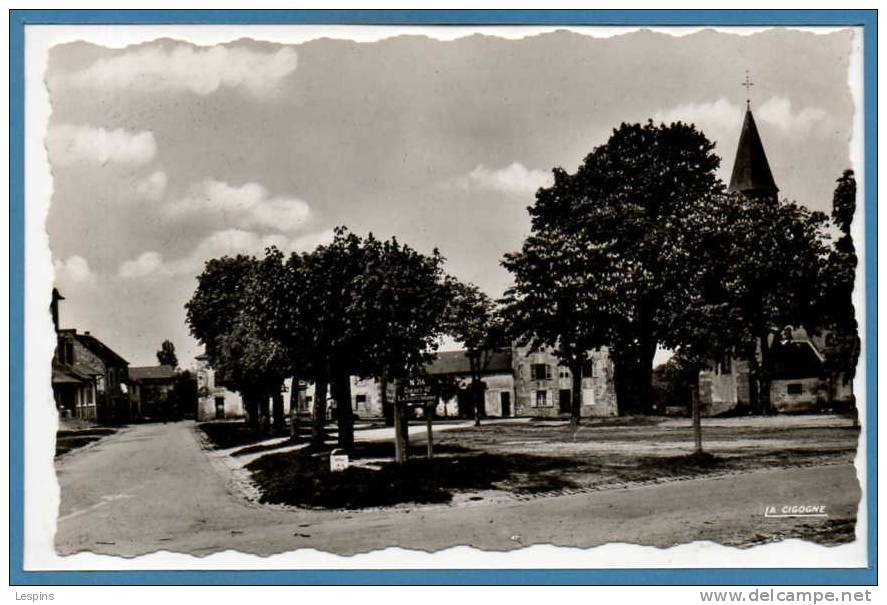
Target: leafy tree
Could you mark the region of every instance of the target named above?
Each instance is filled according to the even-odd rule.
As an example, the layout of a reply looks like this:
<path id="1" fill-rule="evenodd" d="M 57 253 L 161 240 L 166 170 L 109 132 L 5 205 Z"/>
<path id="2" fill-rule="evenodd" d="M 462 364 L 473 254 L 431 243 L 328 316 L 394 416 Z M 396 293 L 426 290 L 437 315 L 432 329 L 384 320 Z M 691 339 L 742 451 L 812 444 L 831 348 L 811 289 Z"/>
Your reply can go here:
<path id="1" fill-rule="evenodd" d="M 168 365 L 174 368 L 178 367 L 178 360 L 175 351 L 175 346 L 170 340 L 164 340 L 161 345 L 161 349 L 157 351 L 156 355 L 159 363 L 162 365 Z"/>
<path id="2" fill-rule="evenodd" d="M 829 254 L 824 281 L 823 313 L 826 318 L 823 326 L 829 330 L 825 352 L 826 366 L 830 381 L 830 396 L 834 398 L 835 384 L 839 379 L 846 385 L 853 381 L 860 353 L 860 342 L 852 297 L 858 260 L 851 232 L 851 226 L 856 207 L 856 184 L 853 171 L 848 169 L 839 177 L 833 197 L 832 222 L 840 234 Z"/>
<path id="3" fill-rule="evenodd" d="M 493 357 L 493 353 L 502 346 L 504 339 L 504 329 L 494 301 L 473 284 L 465 284 L 451 277 L 446 280 L 448 306 L 446 310 L 446 332 L 452 337 L 463 344 L 470 364 L 472 402 L 475 421 L 475 425 L 479 427 L 484 410 L 484 397 L 481 376 Z"/>
<path id="4" fill-rule="evenodd" d="M 247 365 L 248 360 L 261 359 L 261 354 L 256 351 L 265 344 L 244 325 L 242 312 L 244 300 L 257 262 L 253 256 L 238 255 L 234 257 L 224 257 L 207 261 L 203 272 L 197 277 L 198 285 L 192 297 L 186 305 L 186 320 L 192 335 L 204 346 L 209 364 L 215 370 L 218 383 L 240 393 L 244 400 L 248 423 L 259 426 L 259 414 L 264 386 L 260 383 L 263 377 L 262 370 L 256 371 Z"/>
<path id="5" fill-rule="evenodd" d="M 646 411 L 651 401 L 652 360 L 658 344 L 665 339 L 669 320 L 666 301 L 674 289 L 683 289 L 688 268 L 683 255 L 672 250 L 697 199 L 721 192 L 723 185 L 714 174 L 721 160 L 713 153 L 714 145 L 690 124 L 655 125 L 652 121 L 643 124 L 621 124 L 605 144 L 592 150 L 574 175 L 555 168 L 553 186 L 538 191 L 535 204 L 529 208 L 533 228 L 520 253 L 506 256 L 504 266 L 515 274 L 515 285 L 508 295 L 511 313 L 520 335 L 556 348 L 563 363 L 571 368 L 574 380 L 573 422 L 578 422 L 580 368 L 588 350 L 607 345 L 615 366 L 615 377 L 620 413 Z"/>
<path id="6" fill-rule="evenodd" d="M 240 313 L 244 292 L 256 261 L 254 257 L 242 255 L 231 257 L 227 256 L 207 261 L 203 271 L 197 278 L 198 285 L 186 306 L 186 319 L 191 334 L 204 346 L 210 365 L 215 368 L 217 339 L 222 335 L 230 333 Z"/>
<path id="7" fill-rule="evenodd" d="M 355 303 L 355 284 L 363 270 L 361 240 L 358 236 L 340 227 L 331 243 L 321 246 L 304 258 L 306 285 L 310 292 L 310 311 L 304 315 L 313 318 L 309 340 L 313 349 L 315 385 L 329 385 L 336 405 L 338 440 L 339 446 L 347 450 L 353 448 L 353 415 L 351 406 L 350 379 L 358 365 L 362 347 L 360 318 L 351 311 Z M 322 393 L 315 392 L 315 397 L 319 399 Z"/>
<path id="8" fill-rule="evenodd" d="M 827 220 L 823 213 L 811 211 L 795 203 L 771 201 L 735 196 L 728 199 L 735 207 L 725 206 L 731 241 L 727 261 L 720 269 L 725 291 L 730 294 L 729 326 L 741 356 L 749 360 L 755 389 L 752 399 L 758 411 L 771 412 L 770 388 L 773 372 L 772 348 L 786 326 L 803 326 L 812 334 L 822 322 L 821 298 L 823 274 L 828 252 L 824 230 Z"/>
<path id="9" fill-rule="evenodd" d="M 236 332 L 244 339 L 241 345 L 245 355 L 240 361 L 251 369 L 258 382 L 253 388 L 260 403 L 260 416 L 263 426 L 268 417 L 267 404 L 269 397 L 273 403 L 274 430 L 281 433 L 284 429 L 284 406 L 282 389 L 285 378 L 293 374 L 294 357 L 289 342 L 284 338 L 292 309 L 286 296 L 286 274 L 283 253 L 274 246 L 265 251 L 265 256 L 254 263 L 244 288 Z"/>
<path id="10" fill-rule="evenodd" d="M 448 292 L 444 282 L 442 266 L 444 260 L 437 249 L 427 256 L 395 240 L 380 241 L 371 234 L 362 242 L 363 270 L 356 283 L 350 310 L 354 318 L 355 335 L 361 352 L 357 362 L 357 373 L 363 376 L 380 376 L 384 409 L 395 425 L 398 461 L 405 459 L 408 436 L 404 411 L 387 403 L 388 381 L 403 381 L 421 372 L 436 348 L 436 341 L 442 332 Z"/>
<path id="11" fill-rule="evenodd" d="M 573 381 L 571 399 L 571 423 L 578 426 L 581 416 L 581 384 L 582 368 L 589 352 L 610 343 L 617 316 L 609 314 L 616 312 L 601 297 L 602 293 L 589 281 L 593 279 L 592 266 L 601 269 L 611 262 L 602 246 L 588 246 L 578 232 L 542 225 L 526 240 L 520 253 L 506 255 L 503 265 L 514 274 L 515 284 L 505 293 L 503 313 L 512 337 L 520 344 L 529 344 L 532 349 L 551 348 L 562 364 L 570 368 Z M 561 171 L 555 171 L 555 191 L 562 179 L 569 178 Z M 539 191 L 538 197 L 543 198 L 553 191 Z M 618 272 L 610 270 L 611 280 Z M 569 203 L 568 198 L 562 197 L 563 203 Z"/>

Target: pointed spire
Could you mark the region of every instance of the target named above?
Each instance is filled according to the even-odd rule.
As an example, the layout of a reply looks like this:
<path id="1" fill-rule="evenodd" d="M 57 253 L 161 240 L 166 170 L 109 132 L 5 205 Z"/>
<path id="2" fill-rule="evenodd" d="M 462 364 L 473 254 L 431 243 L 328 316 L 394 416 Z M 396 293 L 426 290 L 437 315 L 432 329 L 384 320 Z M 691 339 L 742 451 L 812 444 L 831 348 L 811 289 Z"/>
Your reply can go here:
<path id="1" fill-rule="evenodd" d="M 728 190 L 732 192 L 738 192 L 751 196 L 776 199 L 779 190 L 774 181 L 764 149 L 751 109 L 747 107 L 737 150 L 736 157 Z"/>

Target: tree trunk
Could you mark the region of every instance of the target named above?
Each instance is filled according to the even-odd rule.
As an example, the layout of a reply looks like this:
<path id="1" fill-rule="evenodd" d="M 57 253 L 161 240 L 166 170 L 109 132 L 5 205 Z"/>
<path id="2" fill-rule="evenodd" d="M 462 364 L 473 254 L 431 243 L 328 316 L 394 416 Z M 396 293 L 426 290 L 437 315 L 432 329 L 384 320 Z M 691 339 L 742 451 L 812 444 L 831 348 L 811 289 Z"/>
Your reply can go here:
<path id="1" fill-rule="evenodd" d="M 394 426 L 394 408 L 392 404 L 388 399 L 388 377 L 387 368 L 383 368 L 380 378 L 380 393 L 382 412 L 386 426 Z"/>
<path id="2" fill-rule="evenodd" d="M 259 415 L 260 429 L 263 434 L 268 434 L 270 431 L 270 413 L 269 396 L 267 392 L 262 392 L 262 393 L 259 399 Z"/>
<path id="3" fill-rule="evenodd" d="M 255 429 L 258 429 L 260 421 L 259 414 L 259 401 L 256 393 L 252 390 L 245 390 L 242 394 L 242 398 L 244 405 L 244 410 L 246 417 L 247 425 Z"/>
<path id="4" fill-rule="evenodd" d="M 643 414 L 650 414 L 654 412 L 653 401 L 653 362 L 656 351 L 656 341 L 650 336 L 646 336 L 642 345 L 639 373 L 639 377 L 641 381 L 639 385 L 640 407 Z"/>
<path id="5" fill-rule="evenodd" d="M 328 385 L 325 379 L 318 379 L 315 384 L 312 425 L 312 443 L 317 446 L 323 446 L 326 437 L 326 433 L 325 429 L 327 409 L 326 410 L 327 390 Z"/>
<path id="6" fill-rule="evenodd" d="M 765 414 L 773 414 L 773 410 L 770 391 L 772 376 L 772 369 L 770 366 L 772 361 L 770 353 L 771 349 L 769 342 L 769 333 L 765 332 L 759 339 L 761 354 L 761 360 L 759 372 L 759 390 L 758 394 L 760 402 L 761 412 Z"/>
<path id="7" fill-rule="evenodd" d="M 571 391 L 571 413 L 570 424 L 575 427 L 579 426 L 581 419 L 582 391 L 582 358 L 571 361 L 569 365 L 571 373 L 572 390 Z"/>
<path id="8" fill-rule="evenodd" d="M 273 427 L 276 434 L 280 434 L 284 433 L 286 429 L 285 422 L 285 416 L 284 397 L 281 391 L 282 385 L 274 392 L 272 402 Z"/>
<path id="9" fill-rule="evenodd" d="M 638 359 L 620 355 L 614 361 L 614 385 L 616 392 L 618 412 L 622 416 L 640 413 L 641 409 L 640 385 L 642 381 L 639 375 L 639 364 Z"/>
<path id="10" fill-rule="evenodd" d="M 352 410 L 350 376 L 346 373 L 338 373 L 333 381 L 333 397 L 336 402 L 336 411 L 338 431 L 338 443 L 339 447 L 349 452 L 353 450 L 354 442 L 354 423 Z"/>
<path id="11" fill-rule="evenodd" d="M 470 368 L 471 374 L 471 387 L 473 414 L 476 426 L 481 426 L 481 417 L 484 403 L 481 389 L 481 385 L 479 365 L 479 358 L 472 353 L 469 353 Z"/>
<path id="12" fill-rule="evenodd" d="M 299 380 L 297 376 L 293 376 L 291 385 L 289 409 L 290 425 L 290 440 L 294 442 L 298 441 L 299 423 L 299 407 L 302 392 L 299 388 Z"/>

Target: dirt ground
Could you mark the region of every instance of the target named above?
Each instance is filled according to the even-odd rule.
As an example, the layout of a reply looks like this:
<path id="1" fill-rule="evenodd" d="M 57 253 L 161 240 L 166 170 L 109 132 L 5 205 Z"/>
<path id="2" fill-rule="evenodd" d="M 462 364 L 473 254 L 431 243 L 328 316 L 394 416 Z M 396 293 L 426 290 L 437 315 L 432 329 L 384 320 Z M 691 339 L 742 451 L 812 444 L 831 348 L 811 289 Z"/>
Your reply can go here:
<path id="1" fill-rule="evenodd" d="M 829 545 L 853 540 L 860 490 L 853 465 L 841 462 L 737 472 L 588 489 L 516 494 L 501 490 L 454 491 L 450 502 L 396 505 L 354 510 L 336 510 L 259 504 L 242 495 L 234 469 L 221 462 L 234 460 L 229 454 L 206 448 L 198 437 L 202 432 L 191 422 L 133 425 L 56 461 L 61 497 L 56 540 L 57 551 L 63 555 L 82 551 L 127 556 L 163 550 L 204 555 L 229 549 L 266 555 L 305 547 L 344 554 L 370 551 L 392 545 L 429 552 L 462 544 L 488 550 L 510 550 L 534 544 L 586 547 L 615 542 L 665 547 L 700 540 L 741 547 L 796 537 Z M 766 505 L 821 504 L 828 508 L 828 518 L 769 518 L 764 515 Z M 502 448 L 520 432 L 529 441 L 533 426 L 523 430 L 502 428 Z M 815 448 L 800 429 L 793 441 Z M 467 432 L 486 439 L 492 427 Z M 412 441 L 419 452 L 422 446 L 418 432 Z M 799 418 L 789 423 L 799 430 Z"/>
<path id="2" fill-rule="evenodd" d="M 704 456 L 693 456 L 693 433 L 689 420 L 645 417 L 588 420 L 577 428 L 558 420 L 490 420 L 479 427 L 446 425 L 435 433 L 435 459 L 425 459 L 425 435 L 420 426 L 413 426 L 411 460 L 404 466 L 393 465 L 393 443 L 383 430 L 373 430 L 374 441 L 358 441 L 347 472 L 330 473 L 328 457 L 333 441 L 324 448 L 294 447 L 284 440 L 251 441 L 251 447 L 229 450 L 233 459 L 249 454 L 245 466 L 264 503 L 331 509 L 360 509 L 412 504 L 497 502 L 546 496 L 572 494 L 701 478 L 727 477 L 754 471 L 853 463 L 859 432 L 850 419 L 837 416 L 787 416 L 720 419 L 706 419 L 703 430 Z M 203 426 L 204 431 L 218 439 L 218 445 L 230 445 L 233 427 Z"/>

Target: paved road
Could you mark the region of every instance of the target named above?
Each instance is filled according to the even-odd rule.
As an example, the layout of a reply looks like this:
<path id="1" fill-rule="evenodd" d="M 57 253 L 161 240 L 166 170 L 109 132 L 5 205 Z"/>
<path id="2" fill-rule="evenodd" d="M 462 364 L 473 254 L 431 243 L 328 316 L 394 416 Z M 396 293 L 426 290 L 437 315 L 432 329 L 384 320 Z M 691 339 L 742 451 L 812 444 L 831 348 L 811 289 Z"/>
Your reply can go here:
<path id="1" fill-rule="evenodd" d="M 491 550 L 506 550 L 537 543 L 588 547 L 614 541 L 664 546 L 698 539 L 731 543 L 791 528 L 811 520 L 762 518 L 765 504 L 827 504 L 834 519 L 853 519 L 860 494 L 852 466 L 842 465 L 764 471 L 726 478 L 667 483 L 654 486 L 486 505 L 444 506 L 349 512 L 275 509 L 247 503 L 231 490 L 226 475 L 213 465 L 196 440 L 192 422 L 163 425 L 137 425 L 124 430 L 83 451 L 61 458 L 57 466 L 62 495 L 56 545 L 60 555 L 82 551 L 133 556 L 161 549 L 203 555 L 231 548 L 266 555 L 307 547 L 344 554 L 369 551 L 391 545 L 432 551 L 460 543 Z"/>

